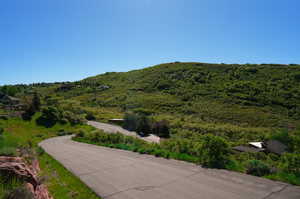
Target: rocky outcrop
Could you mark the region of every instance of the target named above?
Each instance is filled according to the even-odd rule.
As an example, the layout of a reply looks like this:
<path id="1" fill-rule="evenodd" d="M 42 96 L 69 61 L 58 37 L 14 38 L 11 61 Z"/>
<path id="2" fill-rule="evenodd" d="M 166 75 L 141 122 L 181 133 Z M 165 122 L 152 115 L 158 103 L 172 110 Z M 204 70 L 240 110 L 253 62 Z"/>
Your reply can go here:
<path id="1" fill-rule="evenodd" d="M 25 181 L 26 182 L 26 186 L 31 193 L 33 194 L 35 199 L 53 199 L 50 195 L 48 191 L 46 186 L 40 183 L 38 179 L 38 174 L 40 170 L 39 165 L 37 160 L 33 160 L 31 165 L 26 164 L 26 163 L 22 158 L 18 157 L 10 157 L 0 156 L 0 172 L 3 171 L 16 176 L 17 177 Z"/>

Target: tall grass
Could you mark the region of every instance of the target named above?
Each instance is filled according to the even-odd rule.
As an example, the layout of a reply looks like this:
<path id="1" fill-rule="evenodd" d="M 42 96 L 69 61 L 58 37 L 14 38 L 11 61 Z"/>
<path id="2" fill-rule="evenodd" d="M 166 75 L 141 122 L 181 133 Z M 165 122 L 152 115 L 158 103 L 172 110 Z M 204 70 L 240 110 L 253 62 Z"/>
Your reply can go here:
<path id="1" fill-rule="evenodd" d="M 5 175 L 2 173 L 0 173 L 0 199 L 4 199 L 4 198 L 8 193 L 16 188 L 21 187 L 23 184 L 23 182 L 16 178 L 11 176 Z"/>

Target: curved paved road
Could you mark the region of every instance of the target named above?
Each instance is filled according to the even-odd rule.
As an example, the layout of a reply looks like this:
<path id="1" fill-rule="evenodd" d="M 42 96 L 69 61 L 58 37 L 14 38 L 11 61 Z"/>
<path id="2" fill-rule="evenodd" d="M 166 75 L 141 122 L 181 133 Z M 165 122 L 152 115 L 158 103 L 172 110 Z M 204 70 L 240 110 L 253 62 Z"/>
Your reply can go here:
<path id="1" fill-rule="evenodd" d="M 147 155 L 141 155 L 136 153 L 75 142 L 70 140 L 70 136 L 52 138 L 39 143 L 42 148 L 60 162 L 68 169 L 76 175 L 99 195 L 106 199 L 209 199 L 300 199 L 300 189 L 297 187 L 265 179 L 222 170 L 205 169 L 190 163 L 173 160 L 168 160 Z"/>
<path id="2" fill-rule="evenodd" d="M 160 138 L 158 136 L 151 134 L 147 137 L 143 137 L 139 136 L 136 132 L 129 131 L 119 126 L 111 124 L 104 123 L 93 121 L 88 121 L 87 124 L 92 126 L 98 129 L 100 129 L 108 133 L 118 133 L 118 132 L 123 134 L 129 136 L 137 137 L 144 140 L 148 142 L 158 143 L 160 142 Z"/>

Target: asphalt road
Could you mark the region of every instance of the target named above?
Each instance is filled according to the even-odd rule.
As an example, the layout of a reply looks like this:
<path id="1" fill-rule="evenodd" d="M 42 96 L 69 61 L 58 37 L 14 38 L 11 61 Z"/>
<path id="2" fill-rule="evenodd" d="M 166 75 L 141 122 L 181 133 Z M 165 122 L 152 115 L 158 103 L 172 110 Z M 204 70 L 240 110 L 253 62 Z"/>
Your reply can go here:
<path id="1" fill-rule="evenodd" d="M 160 138 L 157 136 L 152 134 L 146 137 L 142 137 L 140 136 L 135 132 L 129 131 L 119 126 L 111 124 L 104 123 L 93 121 L 88 121 L 87 124 L 92 126 L 98 129 L 100 129 L 108 133 L 118 133 L 118 132 L 123 134 L 126 135 L 130 136 L 137 137 L 146 141 L 149 142 L 159 143 L 160 142 Z"/>
<path id="2" fill-rule="evenodd" d="M 180 161 L 163 159 L 147 155 L 141 155 L 137 153 L 102 147 L 72 141 L 69 136 L 48 139 L 39 144 L 42 148 L 60 162 L 68 169 L 77 176 L 100 196 L 105 199 L 300 199 L 300 188 L 295 186 L 256 177 L 223 170 L 206 169 L 193 164 Z"/>

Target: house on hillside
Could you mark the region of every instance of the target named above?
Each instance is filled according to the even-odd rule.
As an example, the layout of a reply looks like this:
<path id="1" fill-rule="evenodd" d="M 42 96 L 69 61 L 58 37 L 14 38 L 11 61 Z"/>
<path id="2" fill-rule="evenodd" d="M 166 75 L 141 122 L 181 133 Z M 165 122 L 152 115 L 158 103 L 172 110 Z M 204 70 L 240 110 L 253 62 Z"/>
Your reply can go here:
<path id="1" fill-rule="evenodd" d="M 260 152 L 273 153 L 278 155 L 282 155 L 283 153 L 287 152 L 287 146 L 280 142 L 276 140 L 267 140 L 269 141 L 261 142 L 249 142 L 247 146 L 242 146 L 244 145 L 233 147 L 233 150 L 237 152 Z"/>
<path id="2" fill-rule="evenodd" d="M 263 142 L 249 142 L 249 145 L 256 148 L 262 149 L 263 147 Z"/>
<path id="3" fill-rule="evenodd" d="M 249 141 L 248 146 L 239 146 L 233 147 L 233 150 L 240 152 L 260 152 L 266 150 L 263 147 L 263 142 L 250 142 Z"/>
<path id="4" fill-rule="evenodd" d="M 237 146 L 232 148 L 234 149 L 232 150 L 239 152 L 259 152 L 263 151 L 263 150 L 252 147 L 246 146 Z"/>
<path id="5" fill-rule="evenodd" d="M 282 143 L 276 140 L 269 140 L 265 142 L 264 141 L 263 145 L 267 152 L 274 153 L 278 155 L 282 155 L 283 153 L 287 152 L 288 147 Z"/>

